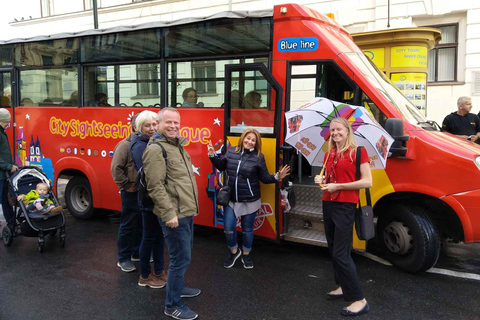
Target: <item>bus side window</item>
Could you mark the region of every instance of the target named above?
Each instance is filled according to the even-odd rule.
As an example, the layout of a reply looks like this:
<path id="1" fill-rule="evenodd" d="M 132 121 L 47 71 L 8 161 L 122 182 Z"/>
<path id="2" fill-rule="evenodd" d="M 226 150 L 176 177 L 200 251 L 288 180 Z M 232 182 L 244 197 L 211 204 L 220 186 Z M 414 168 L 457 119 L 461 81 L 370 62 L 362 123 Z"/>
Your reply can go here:
<path id="1" fill-rule="evenodd" d="M 362 93 L 362 106 L 366 108 L 380 125 L 383 127 L 385 126 L 385 121 L 386 123 L 387 118 L 385 115 L 368 96 L 364 93 Z"/>
<path id="2" fill-rule="evenodd" d="M 76 107 L 78 106 L 78 90 L 77 71 L 76 67 L 63 67 L 61 68 L 35 69 L 20 71 L 20 80 L 22 84 L 20 91 L 20 105 L 49 106 L 58 106 L 62 105 Z"/>

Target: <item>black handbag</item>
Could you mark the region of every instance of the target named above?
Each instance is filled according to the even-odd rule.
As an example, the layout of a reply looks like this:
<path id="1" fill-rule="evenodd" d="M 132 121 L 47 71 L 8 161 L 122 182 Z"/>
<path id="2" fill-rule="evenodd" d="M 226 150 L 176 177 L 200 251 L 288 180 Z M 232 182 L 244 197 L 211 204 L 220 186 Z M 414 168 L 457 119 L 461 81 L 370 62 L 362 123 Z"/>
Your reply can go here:
<path id="1" fill-rule="evenodd" d="M 218 192 L 216 196 L 216 199 L 217 205 L 226 206 L 229 204 L 231 192 L 231 188 L 228 186 L 223 186 Z"/>
<path id="2" fill-rule="evenodd" d="M 375 233 L 374 218 L 373 209 L 371 205 L 371 200 L 369 188 L 365 188 L 365 192 L 367 203 L 366 207 L 361 205 L 360 196 L 359 199 L 359 204 L 356 210 L 355 215 L 355 228 L 357 236 L 360 240 L 369 240 L 375 237 Z M 357 149 L 356 158 L 356 180 L 360 180 L 360 164 L 361 148 L 360 145 Z"/>

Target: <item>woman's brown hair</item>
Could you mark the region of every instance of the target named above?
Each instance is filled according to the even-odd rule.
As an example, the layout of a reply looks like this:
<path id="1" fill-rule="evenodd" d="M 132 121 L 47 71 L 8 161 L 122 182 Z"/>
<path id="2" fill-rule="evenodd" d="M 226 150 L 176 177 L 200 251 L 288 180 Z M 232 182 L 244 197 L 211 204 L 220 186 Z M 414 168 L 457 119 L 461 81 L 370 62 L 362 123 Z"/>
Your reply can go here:
<path id="1" fill-rule="evenodd" d="M 257 151 L 257 155 L 260 155 L 262 146 L 260 133 L 255 129 L 251 128 L 247 128 L 241 135 L 235 150 L 236 153 L 240 153 L 243 148 L 243 143 L 245 138 L 248 134 L 252 133 L 254 134 L 256 138 L 256 142 L 255 147 Z"/>

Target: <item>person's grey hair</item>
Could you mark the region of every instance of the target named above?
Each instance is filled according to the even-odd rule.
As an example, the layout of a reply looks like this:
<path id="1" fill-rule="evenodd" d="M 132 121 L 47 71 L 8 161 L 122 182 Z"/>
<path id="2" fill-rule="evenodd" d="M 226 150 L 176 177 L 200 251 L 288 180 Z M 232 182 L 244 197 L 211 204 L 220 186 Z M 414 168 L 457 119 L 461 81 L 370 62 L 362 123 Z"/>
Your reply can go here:
<path id="1" fill-rule="evenodd" d="M 162 120 L 163 114 L 168 111 L 174 112 L 178 114 L 180 119 L 180 114 L 178 110 L 175 108 L 170 107 L 166 107 L 162 109 L 158 112 L 158 119 L 160 123 Z"/>
<path id="2" fill-rule="evenodd" d="M 140 133 L 144 122 L 149 120 L 154 119 L 158 121 L 158 116 L 155 112 L 147 110 L 145 110 L 137 114 L 137 118 L 135 120 L 135 126 L 137 131 Z"/>
<path id="3" fill-rule="evenodd" d="M 468 101 L 471 101 L 471 98 L 468 96 L 462 96 L 458 98 L 457 102 L 457 106 L 460 106 L 464 104 Z"/>

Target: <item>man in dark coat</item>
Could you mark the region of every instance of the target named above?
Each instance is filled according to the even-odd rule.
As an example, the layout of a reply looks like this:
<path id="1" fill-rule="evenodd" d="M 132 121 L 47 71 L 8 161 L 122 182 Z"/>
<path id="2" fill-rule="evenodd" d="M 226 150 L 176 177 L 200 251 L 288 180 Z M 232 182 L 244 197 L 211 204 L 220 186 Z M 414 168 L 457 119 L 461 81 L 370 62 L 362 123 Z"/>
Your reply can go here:
<path id="1" fill-rule="evenodd" d="M 6 132 L 5 133 L 5 129 L 10 125 L 11 117 L 9 110 L 4 108 L 0 108 L 0 187 L 1 203 L 4 217 L 9 224 L 13 223 L 14 215 L 12 207 L 8 202 L 8 185 L 6 173 L 8 172 L 12 173 L 19 169 L 14 163 Z"/>

